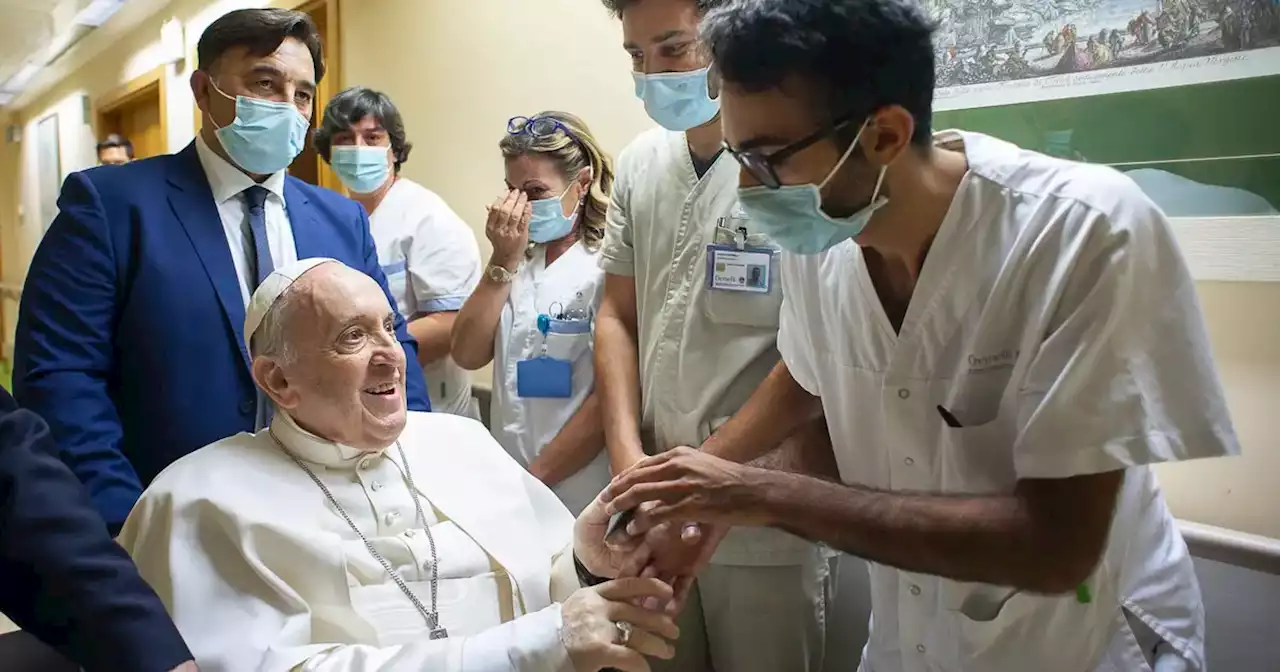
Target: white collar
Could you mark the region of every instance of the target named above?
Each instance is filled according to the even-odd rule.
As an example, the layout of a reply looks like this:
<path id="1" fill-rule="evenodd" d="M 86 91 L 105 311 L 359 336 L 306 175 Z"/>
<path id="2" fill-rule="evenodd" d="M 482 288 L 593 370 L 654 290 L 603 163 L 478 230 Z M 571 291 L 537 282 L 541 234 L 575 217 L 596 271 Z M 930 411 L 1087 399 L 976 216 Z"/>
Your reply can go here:
<path id="1" fill-rule="evenodd" d="M 285 203 L 284 196 L 285 169 L 272 174 L 259 185 L 242 171 L 214 152 L 207 144 L 201 135 L 196 135 L 196 150 L 201 164 L 212 191 L 216 204 L 220 205 L 239 195 L 247 189 L 256 185 L 261 186 L 276 196 L 280 203 Z"/>
<path id="2" fill-rule="evenodd" d="M 366 452 L 350 446 L 323 439 L 300 427 L 286 411 L 276 409 L 269 431 L 293 454 L 301 460 L 336 470 L 355 470 L 363 458 L 371 456 L 379 457 L 384 455 L 385 449 L 374 452 Z"/>

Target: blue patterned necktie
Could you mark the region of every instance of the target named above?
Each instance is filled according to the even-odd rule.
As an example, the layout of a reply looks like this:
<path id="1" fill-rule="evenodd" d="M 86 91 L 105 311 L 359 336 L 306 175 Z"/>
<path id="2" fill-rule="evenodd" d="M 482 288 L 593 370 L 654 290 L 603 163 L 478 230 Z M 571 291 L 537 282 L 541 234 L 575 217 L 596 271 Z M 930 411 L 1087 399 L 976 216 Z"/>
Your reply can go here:
<path id="1" fill-rule="evenodd" d="M 260 186 L 254 186 L 250 187 L 243 192 L 247 203 L 249 216 L 248 220 L 254 251 L 253 263 L 254 269 L 250 294 L 257 288 L 274 269 L 266 230 L 265 211 L 265 206 L 268 190 Z"/>
<path id="2" fill-rule="evenodd" d="M 249 236 L 253 245 L 253 254 L 250 260 L 252 266 L 250 276 L 250 296 L 274 269 L 274 265 L 271 254 L 266 230 L 265 207 L 268 190 L 260 186 L 254 185 L 243 191 L 248 210 Z M 257 397 L 255 425 L 255 429 L 261 429 L 269 425 L 273 409 L 269 399 L 262 390 L 255 388 Z"/>

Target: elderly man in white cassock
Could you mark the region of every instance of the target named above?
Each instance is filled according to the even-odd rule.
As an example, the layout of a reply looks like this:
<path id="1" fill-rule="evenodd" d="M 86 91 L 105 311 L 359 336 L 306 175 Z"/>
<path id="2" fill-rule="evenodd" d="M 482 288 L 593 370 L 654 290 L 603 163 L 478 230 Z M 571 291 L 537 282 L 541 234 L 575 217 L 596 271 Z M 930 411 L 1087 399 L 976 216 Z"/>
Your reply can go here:
<path id="1" fill-rule="evenodd" d="M 253 378 L 276 405 L 269 429 L 224 439 L 180 459 L 156 478 L 133 510 L 119 539 L 166 605 L 204 672 L 422 670 L 459 672 L 649 670 L 644 655 L 668 658 L 678 631 L 660 607 L 671 597 L 671 588 L 657 579 L 617 579 L 637 551 L 603 544 L 608 518 L 597 501 L 575 521 L 552 492 L 511 460 L 480 423 L 459 416 L 406 412 L 403 357 L 395 336 L 391 306 L 376 282 L 334 260 L 308 259 L 276 271 L 253 293 L 243 330 L 251 353 Z"/>

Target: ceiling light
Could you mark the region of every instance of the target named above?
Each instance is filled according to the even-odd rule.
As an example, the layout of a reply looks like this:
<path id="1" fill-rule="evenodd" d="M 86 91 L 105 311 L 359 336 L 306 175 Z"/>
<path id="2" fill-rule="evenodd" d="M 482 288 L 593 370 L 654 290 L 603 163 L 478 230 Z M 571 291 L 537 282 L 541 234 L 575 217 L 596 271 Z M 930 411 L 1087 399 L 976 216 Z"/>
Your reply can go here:
<path id="1" fill-rule="evenodd" d="M 91 0 L 91 2 L 75 16 L 74 23 L 91 27 L 99 27 L 114 15 L 124 4 L 126 0 Z"/>
<path id="2" fill-rule="evenodd" d="M 0 91 L 8 93 L 14 93 L 19 92 L 26 87 L 35 76 L 39 73 L 41 66 L 32 62 L 28 62 L 5 82 L 0 87 Z"/>

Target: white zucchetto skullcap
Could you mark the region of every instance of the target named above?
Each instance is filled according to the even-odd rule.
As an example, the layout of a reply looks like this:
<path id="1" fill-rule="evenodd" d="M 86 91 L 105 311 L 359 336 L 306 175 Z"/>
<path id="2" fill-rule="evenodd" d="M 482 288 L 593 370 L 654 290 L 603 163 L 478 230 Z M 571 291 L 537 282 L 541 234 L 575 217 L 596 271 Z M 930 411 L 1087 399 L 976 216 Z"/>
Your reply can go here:
<path id="1" fill-rule="evenodd" d="M 247 307 L 244 328 L 245 347 L 249 349 L 252 338 L 270 309 L 284 292 L 304 274 L 319 265 L 326 263 L 342 263 L 330 258 L 308 258 L 302 259 L 275 270 L 267 276 L 253 294 Z"/>

